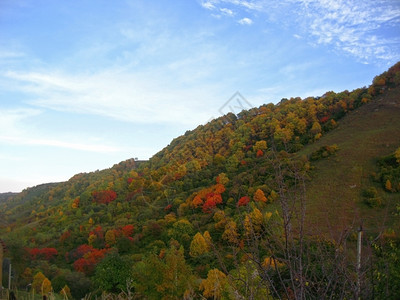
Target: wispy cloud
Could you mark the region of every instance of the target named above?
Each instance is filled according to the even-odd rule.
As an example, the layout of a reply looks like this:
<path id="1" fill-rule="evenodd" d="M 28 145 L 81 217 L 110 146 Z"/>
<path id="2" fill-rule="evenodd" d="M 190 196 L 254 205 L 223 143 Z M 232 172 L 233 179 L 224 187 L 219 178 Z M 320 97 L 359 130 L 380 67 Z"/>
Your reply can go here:
<path id="1" fill-rule="evenodd" d="M 134 74 L 108 70 L 103 72 L 90 75 L 69 75 L 57 73 L 52 74 L 34 73 L 7 73 L 8 77 L 18 81 L 25 91 L 32 94 L 32 99 L 28 102 L 34 106 L 41 108 L 87 114 L 101 115 L 107 117 L 128 122 L 145 123 L 170 122 L 191 125 L 198 124 L 201 119 L 206 118 L 198 109 L 195 103 L 201 103 L 202 91 L 198 90 L 187 89 L 175 84 L 167 78 L 163 80 L 156 78 L 151 74 Z M 193 107 L 187 101 L 192 98 Z"/>
<path id="2" fill-rule="evenodd" d="M 225 15 L 230 16 L 234 16 L 234 12 L 230 9 L 226 8 L 221 8 L 220 11 Z"/>
<path id="3" fill-rule="evenodd" d="M 215 5 L 210 1 L 202 1 L 201 3 L 202 7 L 206 8 L 207 9 L 211 10 L 215 9 Z"/>
<path id="4" fill-rule="evenodd" d="M 252 10 L 262 10 L 265 5 L 267 5 L 266 1 L 253 1 L 235 0 L 224 0 L 220 2 L 229 3 L 241 7 Z"/>
<path id="5" fill-rule="evenodd" d="M 249 25 L 253 24 L 253 21 L 249 18 L 246 17 L 241 19 L 238 21 L 239 24 L 244 25 Z"/>
<path id="6" fill-rule="evenodd" d="M 122 150 L 115 147 L 98 144 L 90 144 L 70 142 L 61 140 L 52 139 L 36 138 L 24 137 L 8 136 L 4 136 L 0 135 L 0 141 L 4 143 L 4 142 L 12 144 L 20 145 L 39 146 L 44 146 L 62 148 L 76 150 L 103 153 L 117 152 Z"/>
<path id="7" fill-rule="evenodd" d="M 222 7 L 227 4 L 231 5 L 238 10 L 242 9 L 249 13 L 256 15 L 264 14 L 268 20 L 278 23 L 285 27 L 290 27 L 294 31 L 293 36 L 297 38 L 302 37 L 314 45 L 329 45 L 336 51 L 349 54 L 363 61 L 380 59 L 394 61 L 400 59 L 400 37 L 394 33 L 390 36 L 389 32 L 400 31 L 400 3 L 396 1 L 384 0 L 379 1 L 345 0 L 285 0 L 275 4 L 264 0 L 245 1 L 241 0 L 214 0 L 213 5 L 214 9 Z M 242 18 L 238 23 L 249 25 L 251 18 Z"/>
<path id="8" fill-rule="evenodd" d="M 21 109 L 0 109 L 0 144 L 26 145 L 35 146 L 45 146 L 62 148 L 94 152 L 105 153 L 121 151 L 121 149 L 98 143 L 85 143 L 73 141 L 67 139 L 57 138 L 59 139 L 45 137 L 43 135 L 38 135 L 28 124 L 32 119 L 40 117 L 42 111 L 38 109 L 30 109 L 25 108 Z M 5 158 L 0 155 L 0 159 Z"/>
<path id="9" fill-rule="evenodd" d="M 367 60 L 376 57 L 384 59 L 395 59 L 396 54 L 390 49 L 393 42 L 399 43 L 399 37 L 395 38 L 391 41 L 380 32 L 382 29 L 400 25 L 400 5 L 392 5 L 393 2 L 385 1 L 376 2 L 372 4 L 364 1 L 335 1 L 328 0 L 324 1 L 302 1 L 303 7 L 303 11 L 309 16 L 307 24 L 310 29 L 310 35 L 315 38 L 316 43 L 333 45 L 338 49 L 342 50 L 363 60 Z"/>
<path id="10" fill-rule="evenodd" d="M 38 109 L 23 108 L 19 109 L 17 108 L 15 109 L 0 109 L 0 135 L 6 135 L 11 136 L 21 134 L 23 127 L 21 124 L 24 121 L 32 117 L 40 115 L 41 111 Z"/>

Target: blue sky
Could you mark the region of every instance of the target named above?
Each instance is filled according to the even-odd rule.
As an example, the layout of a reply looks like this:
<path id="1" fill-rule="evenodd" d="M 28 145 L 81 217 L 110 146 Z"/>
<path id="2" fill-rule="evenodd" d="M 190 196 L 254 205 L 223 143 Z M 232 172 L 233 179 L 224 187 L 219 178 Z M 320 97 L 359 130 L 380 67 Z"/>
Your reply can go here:
<path id="1" fill-rule="evenodd" d="M 220 115 L 220 109 L 237 90 L 254 106 L 278 102 L 281 98 L 319 96 L 328 91 L 343 91 L 369 85 L 373 78 L 400 60 L 400 2 L 396 0 L 285 0 L 277 1 L 209 0 L 130 0 L 93 0 L 71 1 L 43 0 L 0 0 L 0 192 L 15 191 L 41 183 L 67 180 L 75 174 L 110 167 L 114 164 L 132 157 L 147 159 L 167 145 L 172 139 Z"/>

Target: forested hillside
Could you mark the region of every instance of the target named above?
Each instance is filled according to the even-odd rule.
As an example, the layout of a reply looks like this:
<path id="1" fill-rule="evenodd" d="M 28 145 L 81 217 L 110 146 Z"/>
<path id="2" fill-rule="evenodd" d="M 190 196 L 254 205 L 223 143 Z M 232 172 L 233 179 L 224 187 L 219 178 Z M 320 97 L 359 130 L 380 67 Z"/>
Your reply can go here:
<path id="1" fill-rule="evenodd" d="M 51 292 L 78 299 L 89 293 L 93 296 L 106 292 L 137 299 L 293 299 L 331 298 L 336 299 L 362 298 L 393 299 L 400 298 L 400 219 L 400 62 L 386 72 L 374 78 L 371 86 L 338 93 L 328 92 L 320 97 L 282 99 L 278 104 L 267 104 L 235 114 L 229 113 L 178 137 L 148 161 L 139 163 L 132 159 L 120 163 L 107 170 L 78 174 L 66 182 L 46 184 L 27 189 L 19 194 L 1 195 L 0 200 L 0 236 L 7 246 L 5 257 L 10 258 L 13 268 L 13 284 L 16 289 L 25 289 L 29 284 L 38 294 Z M 357 230 L 361 224 L 364 232 L 361 266 L 356 268 L 356 251 Z M 5 275 L 2 286 L 7 286 Z"/>

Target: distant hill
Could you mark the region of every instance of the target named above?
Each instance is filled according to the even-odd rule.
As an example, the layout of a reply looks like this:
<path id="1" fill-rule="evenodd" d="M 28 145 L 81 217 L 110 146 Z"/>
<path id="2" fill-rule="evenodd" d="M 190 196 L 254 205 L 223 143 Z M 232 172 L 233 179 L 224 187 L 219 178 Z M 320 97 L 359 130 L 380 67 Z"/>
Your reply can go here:
<path id="1" fill-rule="evenodd" d="M 395 266 L 400 254 L 395 245 L 399 244 L 400 181 L 400 83 L 400 62 L 383 74 L 376 76 L 370 86 L 338 93 L 328 92 L 320 97 L 282 99 L 278 104 L 267 104 L 235 114 L 229 113 L 178 137 L 148 161 L 127 160 L 105 170 L 78 174 L 65 182 L 39 185 L 17 194 L 0 195 L 0 235 L 7 245 L 15 270 L 15 284 L 24 289 L 40 271 L 48 280 L 57 294 L 67 285 L 75 299 L 91 292 L 98 295 L 103 291 L 117 293 L 125 290 L 127 278 L 132 278 L 132 290 L 137 298 L 160 299 L 180 299 L 185 296 L 213 298 L 262 299 L 268 295 L 274 299 L 295 297 L 311 299 L 325 296 L 340 299 L 361 296 L 367 299 L 379 291 L 389 299 L 399 297 L 396 280 L 400 274 Z M 357 228 L 362 225 L 365 230 L 363 261 L 374 261 L 373 265 L 363 264 L 357 273 L 354 267 Z M 357 289 L 357 278 L 362 272 L 362 296 Z"/>
<path id="2" fill-rule="evenodd" d="M 16 195 L 18 193 L 7 192 L 9 193 L 0 193 L 0 202 L 7 200 L 7 199 L 12 197 Z"/>

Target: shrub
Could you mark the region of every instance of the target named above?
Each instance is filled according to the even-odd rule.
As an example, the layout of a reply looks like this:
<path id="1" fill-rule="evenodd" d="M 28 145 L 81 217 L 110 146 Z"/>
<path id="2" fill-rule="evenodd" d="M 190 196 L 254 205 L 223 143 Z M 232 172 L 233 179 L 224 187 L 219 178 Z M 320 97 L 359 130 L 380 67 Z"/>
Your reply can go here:
<path id="1" fill-rule="evenodd" d="M 363 198 L 364 196 L 364 201 L 368 206 L 373 207 L 378 207 L 382 205 L 382 200 L 377 191 L 375 187 L 370 187 L 368 188 L 363 190 L 362 193 Z"/>

